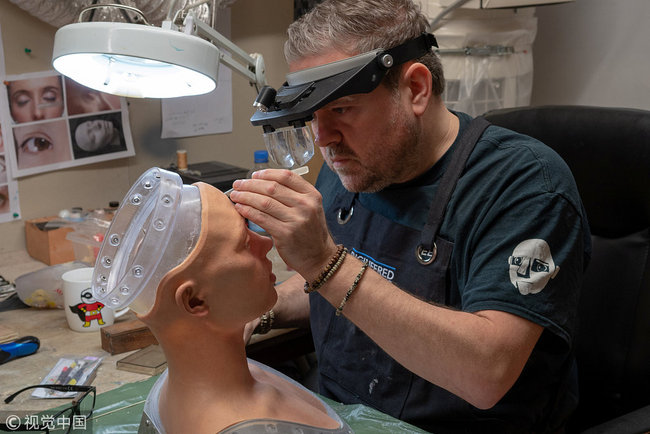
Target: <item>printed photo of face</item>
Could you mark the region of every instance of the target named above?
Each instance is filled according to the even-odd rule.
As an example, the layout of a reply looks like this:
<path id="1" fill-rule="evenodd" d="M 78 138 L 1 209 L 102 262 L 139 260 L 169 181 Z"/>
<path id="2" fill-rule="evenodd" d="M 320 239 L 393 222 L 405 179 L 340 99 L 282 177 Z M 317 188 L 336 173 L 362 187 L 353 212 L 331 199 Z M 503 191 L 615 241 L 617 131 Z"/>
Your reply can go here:
<path id="1" fill-rule="evenodd" d="M 7 90 L 11 116 L 15 123 L 21 123 L 61 117 L 64 111 L 62 81 L 61 76 L 56 75 L 51 76 L 11 81 L 7 83 Z"/>
<path id="2" fill-rule="evenodd" d="M 75 131 L 75 139 L 78 146 L 82 149 L 89 152 L 97 151 L 111 145 L 120 145 L 119 131 L 110 120 L 96 119 L 84 122 L 78 125 Z"/>
<path id="3" fill-rule="evenodd" d="M 71 160 L 72 156 L 69 143 L 69 139 L 65 120 L 58 121 L 13 128 L 14 135 L 18 168 L 23 169 L 46 165 L 64 161 Z"/>
<path id="4" fill-rule="evenodd" d="M 121 112 L 116 112 L 97 115 L 92 117 L 74 118 L 69 119 L 73 154 L 75 159 L 123 151 L 126 151 L 126 141 L 122 131 Z"/>
<path id="5" fill-rule="evenodd" d="M 8 186 L 4 186 L 0 187 L 0 214 L 8 213 L 10 210 L 10 203 L 9 199 Z"/>
<path id="6" fill-rule="evenodd" d="M 68 115 L 74 115 L 88 113 L 93 113 L 112 110 L 117 110 L 121 109 L 120 96 L 112 95 L 88 88 L 71 79 L 65 78 L 66 99 Z"/>

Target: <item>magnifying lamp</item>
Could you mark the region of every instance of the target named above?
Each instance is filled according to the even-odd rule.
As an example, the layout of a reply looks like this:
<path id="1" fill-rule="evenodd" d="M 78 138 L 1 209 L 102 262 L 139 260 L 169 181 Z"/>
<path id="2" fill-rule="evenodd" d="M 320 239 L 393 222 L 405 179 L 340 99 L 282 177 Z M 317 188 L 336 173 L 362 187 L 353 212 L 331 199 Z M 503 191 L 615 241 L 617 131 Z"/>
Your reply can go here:
<path id="1" fill-rule="evenodd" d="M 192 11 L 179 10 L 173 21 L 165 20 L 160 28 L 150 25 L 141 11 L 133 7 L 114 4 L 97 4 L 81 9 L 77 23 L 67 25 L 59 29 L 55 35 L 52 65 L 60 73 L 86 86 L 99 91 L 129 97 L 169 98 L 203 94 L 212 91 L 217 85 L 219 64 L 222 63 L 246 77 L 251 84 L 263 86 L 266 82 L 263 57 L 257 53 L 249 55 L 208 25 L 197 18 Z M 92 9 L 112 7 L 135 12 L 143 24 L 112 22 L 83 22 L 84 14 Z M 175 24 L 186 11 L 183 33 Z"/>
<path id="2" fill-rule="evenodd" d="M 169 98 L 209 93 L 217 86 L 219 65 L 223 64 L 243 76 L 258 89 L 266 84 L 264 60 L 260 54 L 248 54 L 207 24 L 197 18 L 192 9 L 208 0 L 189 5 L 177 12 L 173 19 L 169 15 L 160 28 L 150 25 L 142 12 L 136 8 L 119 4 L 96 4 L 81 9 L 77 22 L 60 28 L 55 35 L 52 64 L 57 71 L 87 87 L 103 92 L 127 97 L 150 98 Z M 276 164 L 288 168 L 305 164 L 313 155 L 313 141 L 309 128 L 303 124 L 291 131 L 277 132 L 278 140 L 265 140 L 269 154 Z M 84 16 L 89 10 L 106 7 L 119 8 L 136 13 L 141 24 L 114 22 L 84 22 Z M 183 24 L 183 31 L 179 30 L 178 24 Z"/>

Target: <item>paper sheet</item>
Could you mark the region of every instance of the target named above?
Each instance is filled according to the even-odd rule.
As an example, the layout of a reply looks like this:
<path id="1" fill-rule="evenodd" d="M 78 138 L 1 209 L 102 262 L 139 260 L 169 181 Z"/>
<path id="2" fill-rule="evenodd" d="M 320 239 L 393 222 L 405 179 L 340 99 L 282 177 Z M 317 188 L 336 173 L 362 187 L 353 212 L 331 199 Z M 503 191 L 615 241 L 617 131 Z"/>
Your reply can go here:
<path id="1" fill-rule="evenodd" d="M 186 137 L 232 132 L 232 71 L 226 66 L 220 64 L 218 74 L 218 84 L 216 89 L 209 94 L 187 97 L 165 99 L 161 100 L 162 124 L 161 138 Z M 223 35 L 230 39 L 230 9 L 220 9 L 215 29 Z"/>

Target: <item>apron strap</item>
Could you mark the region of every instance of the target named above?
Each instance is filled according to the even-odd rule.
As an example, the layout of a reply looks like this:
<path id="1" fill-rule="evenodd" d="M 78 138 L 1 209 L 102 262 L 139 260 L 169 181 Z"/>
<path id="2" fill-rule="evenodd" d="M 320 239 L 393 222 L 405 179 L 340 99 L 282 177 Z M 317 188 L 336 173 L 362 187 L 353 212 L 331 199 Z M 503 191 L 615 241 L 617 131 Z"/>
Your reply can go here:
<path id="1" fill-rule="evenodd" d="M 424 264 L 432 263 L 435 259 L 435 238 L 437 235 L 445 213 L 448 203 L 463 170 L 467 160 L 477 142 L 485 130 L 490 124 L 484 117 L 477 117 L 471 121 L 466 131 L 461 135 L 457 150 L 454 153 L 450 162 L 441 179 L 436 195 L 429 209 L 427 220 L 421 235 L 421 242 L 417 249 L 418 260 Z"/>

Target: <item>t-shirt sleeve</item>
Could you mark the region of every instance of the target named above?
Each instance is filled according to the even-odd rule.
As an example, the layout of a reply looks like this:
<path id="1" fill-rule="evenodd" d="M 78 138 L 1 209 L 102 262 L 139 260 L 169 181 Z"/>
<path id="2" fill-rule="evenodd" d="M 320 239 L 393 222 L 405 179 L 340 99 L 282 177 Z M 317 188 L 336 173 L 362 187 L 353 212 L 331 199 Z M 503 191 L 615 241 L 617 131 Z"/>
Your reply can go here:
<path id="1" fill-rule="evenodd" d="M 580 212 L 563 195 L 553 192 L 518 197 L 505 195 L 493 205 L 494 211 L 487 213 L 472 238 L 473 247 L 468 266 L 468 276 L 462 291 L 462 304 L 464 310 L 473 312 L 481 310 L 502 310 L 524 317 L 549 329 L 568 342 L 573 332 L 579 288 L 585 266 L 583 224 Z"/>

